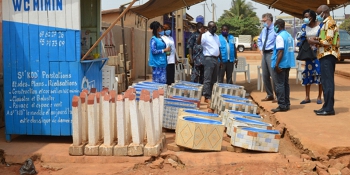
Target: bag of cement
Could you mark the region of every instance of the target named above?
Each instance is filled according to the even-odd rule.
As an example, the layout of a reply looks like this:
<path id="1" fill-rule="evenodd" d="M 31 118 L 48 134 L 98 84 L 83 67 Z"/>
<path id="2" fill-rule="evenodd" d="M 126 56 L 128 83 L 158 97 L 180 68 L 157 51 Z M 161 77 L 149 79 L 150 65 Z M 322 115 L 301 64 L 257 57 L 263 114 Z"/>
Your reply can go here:
<path id="1" fill-rule="evenodd" d="M 33 161 L 30 158 L 26 160 L 24 164 L 20 169 L 20 175 L 32 175 L 37 174 Z"/>

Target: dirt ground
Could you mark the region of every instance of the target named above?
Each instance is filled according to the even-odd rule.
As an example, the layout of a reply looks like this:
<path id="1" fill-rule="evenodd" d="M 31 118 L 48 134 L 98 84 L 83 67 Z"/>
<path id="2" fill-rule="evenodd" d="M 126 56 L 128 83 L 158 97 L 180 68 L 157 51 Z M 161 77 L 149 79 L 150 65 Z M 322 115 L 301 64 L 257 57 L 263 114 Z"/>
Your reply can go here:
<path id="1" fill-rule="evenodd" d="M 39 175 L 44 175 L 48 174 L 52 175 L 81 174 L 101 175 L 114 174 L 142 174 L 146 175 L 167 174 L 207 174 L 260 175 L 292 175 L 297 174 L 304 175 L 329 174 L 325 171 L 330 167 L 342 169 L 342 175 L 350 174 L 350 155 L 345 155 L 335 159 L 330 159 L 326 157 L 317 160 L 307 155 L 301 154 L 301 151 L 293 143 L 286 132 L 280 143 L 280 149 L 278 153 L 260 153 L 252 151 L 247 151 L 240 153 L 226 151 L 216 152 L 205 152 L 185 151 L 175 152 L 165 149 L 160 157 L 140 158 L 139 163 L 130 162 L 126 161 L 122 163 L 97 163 L 93 161 L 86 163 L 48 163 L 40 160 L 40 156 L 34 157 L 36 170 Z M 0 175 L 15 175 L 19 174 L 19 170 L 22 164 L 12 164 L 8 166 L 1 161 L 3 157 L 0 151 Z M 264 118 L 265 122 L 268 122 L 276 126 L 278 125 L 271 114 L 261 109 L 260 113 Z M 248 93 L 256 89 L 257 80 L 253 78 L 250 84 L 246 83 L 243 84 Z M 174 143 L 175 135 L 174 131 L 166 131 L 167 139 L 167 143 Z M 223 148 L 230 145 L 229 142 L 223 141 Z M 202 106 L 206 106 L 204 103 Z"/>

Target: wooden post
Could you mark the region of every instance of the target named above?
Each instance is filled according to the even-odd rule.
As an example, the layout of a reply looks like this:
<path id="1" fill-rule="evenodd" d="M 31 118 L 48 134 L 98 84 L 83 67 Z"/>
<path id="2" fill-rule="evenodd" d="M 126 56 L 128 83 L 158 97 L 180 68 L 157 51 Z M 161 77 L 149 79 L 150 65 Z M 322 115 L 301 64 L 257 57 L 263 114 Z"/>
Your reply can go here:
<path id="1" fill-rule="evenodd" d="M 140 125 L 142 125 L 142 124 L 138 115 L 138 106 L 136 102 L 136 97 L 134 93 L 130 93 L 132 94 L 129 94 L 130 106 L 130 118 L 131 126 L 132 138 L 132 142 L 135 144 L 142 144 L 142 139 L 144 139 L 140 136 L 142 135 L 141 132 L 144 132 L 140 130 Z"/>
<path id="2" fill-rule="evenodd" d="M 112 118 L 110 114 L 110 106 L 109 102 L 110 100 L 110 96 L 107 94 L 106 93 L 103 97 L 102 106 L 102 111 L 103 111 L 102 115 L 103 121 L 104 139 L 104 145 L 111 146 L 114 140 L 114 131 L 112 130 L 113 126 L 113 123 Z"/>
<path id="3" fill-rule="evenodd" d="M 110 115 L 112 126 L 111 130 L 113 131 L 113 141 L 116 140 L 117 134 L 117 127 L 116 129 L 117 123 L 117 119 L 116 108 L 117 92 L 115 90 L 111 90 L 110 93 L 110 104 L 109 102 L 110 108 L 109 107 L 110 111 Z"/>
<path id="4" fill-rule="evenodd" d="M 132 139 L 131 131 L 130 114 L 130 102 L 129 97 L 131 93 L 132 92 L 128 89 L 125 93 L 124 95 L 125 101 L 125 112 L 126 130 L 123 132 L 126 132 L 126 139 L 128 143 L 130 143 Z"/>
<path id="5" fill-rule="evenodd" d="M 158 90 L 154 90 L 156 91 L 153 91 L 152 96 L 153 99 L 152 100 L 153 116 L 152 116 L 154 120 L 155 136 L 156 141 L 158 141 L 160 137 L 161 134 L 160 133 L 161 131 L 159 126 L 160 124 L 160 111 L 159 107 L 160 109 L 159 100 L 159 94 Z"/>
<path id="6" fill-rule="evenodd" d="M 102 109 L 101 108 L 101 93 L 99 92 L 94 93 L 96 94 L 96 111 L 97 117 L 96 115 L 97 119 L 96 121 L 97 123 L 97 133 L 100 140 L 103 136 L 102 135 L 102 126 L 101 117 L 102 119 L 101 113 Z"/>
<path id="7" fill-rule="evenodd" d="M 88 135 L 89 145 L 91 146 L 95 146 L 99 140 L 98 124 L 97 111 L 96 98 L 95 94 L 89 94 L 88 99 L 87 111 L 88 113 Z"/>
<path id="8" fill-rule="evenodd" d="M 164 112 L 164 90 L 163 88 L 159 90 L 159 103 L 160 113 L 159 124 L 160 132 L 160 136 L 161 138 L 163 134 L 162 133 L 163 118 Z"/>
<path id="9" fill-rule="evenodd" d="M 82 142 L 86 143 L 88 140 L 88 123 L 87 106 L 87 93 L 85 93 L 84 91 L 80 93 L 81 112 L 82 118 Z"/>
<path id="10" fill-rule="evenodd" d="M 157 141 L 155 135 L 155 130 L 153 114 L 153 110 L 151 105 L 150 92 L 146 90 L 142 90 L 141 92 L 140 101 L 144 101 L 144 111 L 146 128 L 147 138 L 147 144 L 149 144 L 152 146 L 154 146 L 155 145 Z"/>
<path id="11" fill-rule="evenodd" d="M 127 132 L 126 124 L 125 109 L 125 104 L 123 95 L 118 95 L 117 100 L 117 131 L 118 145 L 120 146 L 124 146 L 128 144 L 127 137 L 125 136 L 129 135 Z"/>
<path id="12" fill-rule="evenodd" d="M 81 105 L 80 100 L 78 96 L 74 96 L 72 100 L 72 122 L 73 140 L 73 146 L 78 146 L 82 144 L 82 126 Z"/>

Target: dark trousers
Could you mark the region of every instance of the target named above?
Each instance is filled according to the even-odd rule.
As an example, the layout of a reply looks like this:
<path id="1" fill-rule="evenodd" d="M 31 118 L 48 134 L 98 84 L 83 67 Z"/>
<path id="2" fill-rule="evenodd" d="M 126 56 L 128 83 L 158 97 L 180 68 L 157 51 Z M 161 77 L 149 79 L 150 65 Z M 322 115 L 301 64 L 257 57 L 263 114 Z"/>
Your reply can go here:
<path id="1" fill-rule="evenodd" d="M 211 99 L 213 85 L 214 85 L 215 82 L 216 84 L 218 72 L 218 61 L 217 57 L 205 56 L 203 64 L 204 66 L 204 71 L 203 96 L 207 99 Z"/>
<path id="2" fill-rule="evenodd" d="M 204 78 L 204 67 L 203 65 L 197 66 L 194 65 L 191 72 L 192 72 L 191 75 L 191 82 L 193 82 L 203 84 Z"/>
<path id="3" fill-rule="evenodd" d="M 174 83 L 175 79 L 175 64 L 168 64 L 166 68 L 167 82 L 165 82 L 169 85 L 172 85 L 170 84 Z"/>
<path id="4" fill-rule="evenodd" d="M 321 74 L 321 82 L 323 90 L 324 99 L 324 103 L 322 109 L 328 112 L 333 111 L 334 109 L 334 94 L 335 90 L 334 75 L 335 71 L 336 57 L 332 55 L 328 55 L 324 57 L 323 56 L 320 60 Z"/>
<path id="5" fill-rule="evenodd" d="M 227 63 L 223 63 L 221 68 L 219 70 L 219 74 L 218 81 L 219 83 L 223 83 L 224 77 L 226 72 L 226 82 L 227 84 L 231 84 L 233 83 L 232 80 L 232 75 L 234 63 L 232 62 L 225 62 Z"/>
<path id="6" fill-rule="evenodd" d="M 289 76 L 290 68 L 284 68 L 283 67 L 282 72 L 278 73 L 274 70 L 273 76 L 273 80 L 276 94 L 278 102 L 279 107 L 284 109 L 290 106 L 290 91 L 289 80 Z"/>

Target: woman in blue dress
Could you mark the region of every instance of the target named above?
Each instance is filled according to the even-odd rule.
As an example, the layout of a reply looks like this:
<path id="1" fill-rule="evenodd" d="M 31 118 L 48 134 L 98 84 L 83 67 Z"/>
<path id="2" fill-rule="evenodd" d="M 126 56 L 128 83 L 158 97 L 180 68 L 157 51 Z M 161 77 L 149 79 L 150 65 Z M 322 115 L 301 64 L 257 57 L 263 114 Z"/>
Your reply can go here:
<path id="1" fill-rule="evenodd" d="M 319 61 L 316 57 L 305 61 L 305 69 L 302 73 L 302 85 L 305 86 L 306 95 L 305 99 L 300 102 L 300 104 L 304 104 L 309 103 L 311 102 L 310 97 L 310 92 L 311 84 L 315 84 L 318 85 L 318 91 L 319 89 L 317 100 L 317 104 L 322 104 L 322 98 L 321 100 L 322 92 L 322 86 L 320 80 L 320 63 Z M 319 24 L 316 21 L 316 13 L 309 9 L 303 12 L 304 19 L 304 24 L 301 28 L 301 36 L 299 40 L 298 46 L 300 46 L 302 41 L 311 37 L 317 36 L 320 28 Z M 312 49 L 316 52 L 316 46 L 312 45 L 311 48 Z"/>
<path id="2" fill-rule="evenodd" d="M 166 73 L 167 59 L 166 52 L 170 51 L 170 47 L 165 48 L 167 47 L 166 46 L 165 42 L 161 39 L 161 35 L 165 35 L 162 27 L 160 23 L 156 21 L 155 21 L 150 24 L 150 29 L 152 29 L 152 32 L 153 36 L 150 41 L 150 43 L 149 62 L 148 63 L 151 68 L 152 66 L 152 81 L 154 82 L 166 84 Z"/>

